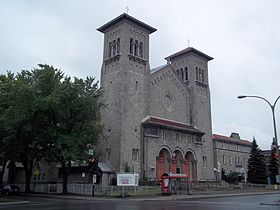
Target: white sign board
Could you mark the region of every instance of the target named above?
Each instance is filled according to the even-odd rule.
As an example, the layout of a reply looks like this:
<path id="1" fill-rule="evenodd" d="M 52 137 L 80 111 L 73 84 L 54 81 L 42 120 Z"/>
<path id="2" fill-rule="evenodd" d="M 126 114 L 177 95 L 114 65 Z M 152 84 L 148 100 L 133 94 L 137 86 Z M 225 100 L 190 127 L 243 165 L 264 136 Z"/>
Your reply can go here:
<path id="1" fill-rule="evenodd" d="M 139 182 L 139 174 L 137 173 L 118 173 L 117 176 L 117 186 L 138 186 Z"/>

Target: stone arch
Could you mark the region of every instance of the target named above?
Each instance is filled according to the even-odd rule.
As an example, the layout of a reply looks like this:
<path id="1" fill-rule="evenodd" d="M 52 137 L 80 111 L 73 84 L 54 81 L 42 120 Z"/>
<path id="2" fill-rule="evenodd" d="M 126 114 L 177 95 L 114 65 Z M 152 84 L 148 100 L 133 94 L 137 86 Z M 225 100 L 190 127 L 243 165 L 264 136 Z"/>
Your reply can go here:
<path id="1" fill-rule="evenodd" d="M 168 147 L 164 146 L 165 147 L 161 147 L 158 153 L 158 155 L 156 161 L 156 178 L 160 179 L 159 178 L 163 175 L 161 174 L 168 173 L 170 170 L 170 165 L 171 155 L 171 151 Z"/>
<path id="2" fill-rule="evenodd" d="M 159 150 L 157 155 L 160 156 L 160 155 L 162 151 L 166 151 L 171 158 L 172 153 L 170 148 L 167 146 L 162 146 Z"/>
<path id="3" fill-rule="evenodd" d="M 186 152 L 185 157 L 185 162 L 184 164 L 185 172 L 189 177 L 192 180 L 196 180 L 197 178 L 197 162 L 195 154 L 192 150 L 190 150 Z"/>

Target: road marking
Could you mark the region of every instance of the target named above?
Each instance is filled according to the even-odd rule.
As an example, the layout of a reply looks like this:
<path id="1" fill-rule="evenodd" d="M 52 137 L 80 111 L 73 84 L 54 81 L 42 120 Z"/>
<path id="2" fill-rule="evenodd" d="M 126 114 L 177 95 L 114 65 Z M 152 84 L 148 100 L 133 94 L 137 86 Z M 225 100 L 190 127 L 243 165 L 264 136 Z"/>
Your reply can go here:
<path id="1" fill-rule="evenodd" d="M 276 206 L 280 206 L 280 202 L 276 202 L 278 203 L 261 203 L 261 205 L 265 205 Z"/>
<path id="2" fill-rule="evenodd" d="M 207 205 L 211 204 L 218 205 L 235 205 L 239 204 L 237 205 L 252 206 L 257 206 L 260 204 L 254 203 L 247 203 L 231 202 L 227 202 L 211 201 L 188 201 L 178 200 L 177 199 L 176 204 L 180 204 L 181 203 L 182 205 L 187 204 L 203 204 Z M 170 203 L 174 203 L 176 201 L 170 201 Z M 168 202 L 167 200 L 166 202 Z"/>
<path id="3" fill-rule="evenodd" d="M 26 203 L 30 203 L 30 201 L 16 201 L 12 202 L 1 202 L 0 205 L 5 205 L 18 204 Z"/>

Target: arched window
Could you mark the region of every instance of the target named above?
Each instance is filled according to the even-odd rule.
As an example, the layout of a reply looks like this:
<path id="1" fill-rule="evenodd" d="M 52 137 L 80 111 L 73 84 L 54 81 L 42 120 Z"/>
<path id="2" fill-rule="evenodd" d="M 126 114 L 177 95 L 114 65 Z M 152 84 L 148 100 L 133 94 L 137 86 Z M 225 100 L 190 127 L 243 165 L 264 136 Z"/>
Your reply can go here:
<path id="1" fill-rule="evenodd" d="M 136 159 L 138 162 L 139 158 L 139 149 L 136 149 Z"/>
<path id="2" fill-rule="evenodd" d="M 116 54 L 116 41 L 114 39 L 113 44 L 113 51 L 112 55 L 115 56 Z"/>
<path id="3" fill-rule="evenodd" d="M 139 159 L 139 149 L 137 149 L 133 148 L 132 151 L 132 160 L 134 161 L 138 161 Z"/>
<path id="4" fill-rule="evenodd" d="M 139 45 L 138 47 L 138 42 L 139 41 L 135 40 L 134 51 L 134 55 L 137 56 L 138 56 L 138 49 Z"/>
<path id="5" fill-rule="evenodd" d="M 112 42 L 109 42 L 109 57 L 113 56 L 112 55 Z"/>
<path id="6" fill-rule="evenodd" d="M 184 80 L 184 75 L 183 68 L 180 69 L 181 75 L 181 79 Z"/>
<path id="7" fill-rule="evenodd" d="M 188 69 L 189 68 L 185 67 L 185 81 L 189 80 L 188 75 Z"/>
<path id="8" fill-rule="evenodd" d="M 139 47 L 139 55 L 142 59 L 143 57 L 143 44 L 144 43 L 140 42 Z"/>
<path id="9" fill-rule="evenodd" d="M 132 151 L 132 160 L 134 161 L 136 158 L 136 149 L 133 148 Z"/>
<path id="10" fill-rule="evenodd" d="M 200 80 L 199 79 L 199 76 L 198 67 L 196 67 L 196 81 Z"/>
<path id="11" fill-rule="evenodd" d="M 133 54 L 134 45 L 134 41 L 133 38 L 130 38 L 130 54 Z"/>
<path id="12" fill-rule="evenodd" d="M 176 71 L 179 76 L 180 72 L 178 68 Z"/>
<path id="13" fill-rule="evenodd" d="M 207 167 L 207 157 L 205 156 L 203 156 L 203 167 Z M 224 156 L 223 155 L 223 157 L 224 157 Z"/>
<path id="14" fill-rule="evenodd" d="M 198 81 L 202 81 L 202 75 L 201 68 L 199 68 L 199 76 Z"/>
<path id="15" fill-rule="evenodd" d="M 135 91 L 137 91 L 139 87 L 138 88 L 139 85 L 137 80 L 135 83 Z"/>
<path id="16" fill-rule="evenodd" d="M 118 38 L 117 41 L 117 47 L 116 45 L 117 50 L 117 54 L 120 54 L 120 38 Z"/>
<path id="17" fill-rule="evenodd" d="M 205 82 L 204 69 L 202 69 L 201 74 L 202 76 L 201 81 L 204 83 Z"/>

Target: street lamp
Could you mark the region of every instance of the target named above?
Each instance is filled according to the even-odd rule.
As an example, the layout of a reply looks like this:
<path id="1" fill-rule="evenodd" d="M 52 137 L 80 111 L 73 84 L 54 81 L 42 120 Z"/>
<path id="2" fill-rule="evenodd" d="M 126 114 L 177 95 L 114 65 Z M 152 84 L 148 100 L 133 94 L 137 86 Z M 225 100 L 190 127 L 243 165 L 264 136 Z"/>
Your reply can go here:
<path id="1" fill-rule="evenodd" d="M 250 96 L 242 95 L 237 97 L 239 98 L 237 99 L 241 99 L 249 97 L 253 98 L 257 98 L 263 100 L 268 103 L 271 109 L 273 118 L 274 135 L 276 151 L 276 153 L 275 153 L 277 158 L 278 168 L 278 175 L 280 175 L 279 158 L 279 147 L 278 143 L 276 127 L 275 112 L 275 108 L 276 104 L 280 97 L 280 96 L 278 96 L 273 105 L 266 99 L 260 96 Z"/>

